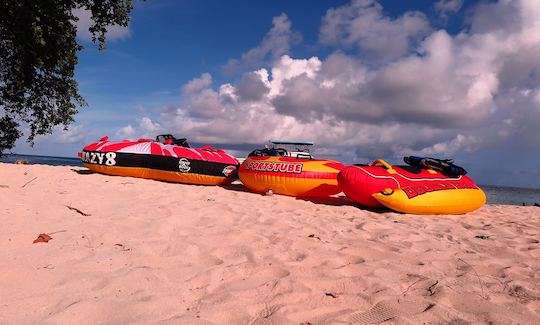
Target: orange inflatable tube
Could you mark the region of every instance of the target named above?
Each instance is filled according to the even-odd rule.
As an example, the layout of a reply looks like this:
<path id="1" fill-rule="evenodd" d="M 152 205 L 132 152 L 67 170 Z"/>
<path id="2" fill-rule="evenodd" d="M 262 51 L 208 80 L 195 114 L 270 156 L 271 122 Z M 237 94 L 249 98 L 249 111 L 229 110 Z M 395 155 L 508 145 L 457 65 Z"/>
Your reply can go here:
<path id="1" fill-rule="evenodd" d="M 274 193 L 279 194 L 298 197 L 324 197 L 336 194 L 341 191 L 337 181 L 338 172 L 344 167 L 340 162 L 329 160 L 301 159 L 288 157 L 272 156 L 254 156 L 246 159 L 240 166 L 238 174 L 241 181 L 249 190 L 259 193 L 265 193 L 270 190 Z"/>

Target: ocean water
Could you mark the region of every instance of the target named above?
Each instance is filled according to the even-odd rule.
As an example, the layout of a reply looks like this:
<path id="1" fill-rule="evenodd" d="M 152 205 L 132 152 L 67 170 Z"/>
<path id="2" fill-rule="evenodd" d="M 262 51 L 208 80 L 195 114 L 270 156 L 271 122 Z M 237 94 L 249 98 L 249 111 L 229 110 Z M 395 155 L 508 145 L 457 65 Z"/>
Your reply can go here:
<path id="1" fill-rule="evenodd" d="M 479 185 L 486 193 L 488 204 L 522 205 L 529 205 L 540 204 L 540 189 L 522 188 L 488 185 Z M 29 155 L 24 155 L 12 154 L 0 158 L 0 162 L 13 163 L 17 160 L 25 160 L 32 164 L 41 164 L 59 166 L 57 165 L 74 166 L 84 166 L 79 158 L 57 157 Z"/>
<path id="2" fill-rule="evenodd" d="M 82 167 L 83 166 L 82 162 L 80 158 L 60 157 L 45 156 L 29 155 L 11 154 L 0 158 L 0 162 L 10 163 L 14 163 L 18 160 L 23 160 L 27 161 L 31 164 L 41 164 L 57 166 L 78 166 Z"/>
<path id="3" fill-rule="evenodd" d="M 540 189 L 526 188 L 507 187 L 488 185 L 480 185 L 486 194 L 488 203 L 491 204 L 522 205 L 531 205 L 540 204 Z M 540 207 L 539 212 L 540 214 Z"/>

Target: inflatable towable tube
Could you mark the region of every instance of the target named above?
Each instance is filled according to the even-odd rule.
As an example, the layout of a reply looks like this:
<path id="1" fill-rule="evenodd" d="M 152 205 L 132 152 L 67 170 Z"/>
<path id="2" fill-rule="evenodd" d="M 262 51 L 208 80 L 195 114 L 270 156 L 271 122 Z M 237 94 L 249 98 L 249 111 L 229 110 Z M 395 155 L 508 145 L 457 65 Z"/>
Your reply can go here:
<path id="1" fill-rule="evenodd" d="M 483 191 L 474 185 L 451 185 L 443 183 L 430 184 L 410 186 L 402 189 L 400 188 L 393 190 L 387 189 L 372 195 L 377 201 L 388 208 L 398 212 L 414 214 L 464 214 L 475 210 L 481 207 L 486 201 L 486 197 Z"/>
<path id="2" fill-rule="evenodd" d="M 95 172 L 111 175 L 137 177 L 179 183 L 206 185 L 227 185 L 237 178 L 237 172 L 239 164 L 237 159 L 221 150 L 208 146 L 201 148 L 190 148 L 185 139 L 177 139 L 170 135 L 159 135 L 155 141 L 147 139 L 140 139 L 136 141 L 125 140 L 118 142 L 110 142 L 108 137 L 104 137 L 97 142 L 87 145 L 79 155 L 85 167 Z"/>
<path id="3" fill-rule="evenodd" d="M 462 175 L 455 177 L 444 176 L 441 172 L 430 169 L 423 169 L 412 166 L 391 166 L 383 160 L 376 160 L 372 165 L 354 165 L 343 168 L 338 175 L 338 182 L 346 196 L 357 203 L 370 208 L 379 208 L 385 206 L 399 212 L 418 214 L 462 214 L 478 209 L 487 201 L 484 193 L 469 177 Z"/>
<path id="4" fill-rule="evenodd" d="M 301 146 L 310 146 L 314 143 L 308 142 L 272 141 L 273 147 L 253 151 L 239 167 L 239 178 L 247 189 L 259 193 L 265 193 L 271 190 L 273 193 L 297 197 L 326 197 L 341 192 L 336 176 L 344 165 L 336 161 L 314 159 L 306 148 L 294 151 L 283 149 L 284 145 Z"/>

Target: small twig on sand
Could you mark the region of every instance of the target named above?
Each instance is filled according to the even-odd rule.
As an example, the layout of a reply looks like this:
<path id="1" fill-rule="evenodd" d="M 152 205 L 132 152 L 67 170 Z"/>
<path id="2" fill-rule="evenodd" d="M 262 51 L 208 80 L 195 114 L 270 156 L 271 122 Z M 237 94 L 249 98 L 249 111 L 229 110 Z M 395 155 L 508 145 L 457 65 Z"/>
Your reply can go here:
<path id="1" fill-rule="evenodd" d="M 417 280 L 407 287 L 408 288 L 399 295 L 405 296 L 406 294 L 410 289 L 412 287 L 416 284 L 425 279 L 421 278 Z"/>
<path id="2" fill-rule="evenodd" d="M 63 232 L 67 232 L 67 230 L 58 230 L 60 231 L 56 231 L 48 233 L 48 235 L 50 235 Z"/>
<path id="3" fill-rule="evenodd" d="M 91 214 L 86 213 L 74 207 L 72 207 L 68 205 L 66 205 L 67 208 L 71 210 L 75 211 L 80 214 L 84 216 L 91 216 Z"/>
<path id="4" fill-rule="evenodd" d="M 487 299 L 489 298 L 484 295 L 483 283 L 480 277 L 473 266 L 464 260 L 460 258 L 458 258 L 458 261 L 460 261 L 469 266 L 473 271 L 478 279 L 480 285 L 481 291 L 481 298 L 488 300 Z"/>
<path id="5" fill-rule="evenodd" d="M 494 276 L 487 275 L 486 277 L 488 277 L 494 279 L 499 282 L 502 287 L 502 291 L 505 291 L 508 286 L 508 283 L 512 282 L 512 280 L 507 280 L 509 281 L 505 282 L 498 278 Z"/>
<path id="6" fill-rule="evenodd" d="M 433 296 L 435 293 L 435 291 L 433 290 L 439 282 L 437 279 L 436 282 L 434 282 L 431 286 L 427 288 L 427 290 L 430 294 L 430 296 Z"/>
<path id="7" fill-rule="evenodd" d="M 34 177 L 34 178 L 27 182 L 23 185 L 20 187 L 23 188 L 27 185 L 39 177 Z"/>

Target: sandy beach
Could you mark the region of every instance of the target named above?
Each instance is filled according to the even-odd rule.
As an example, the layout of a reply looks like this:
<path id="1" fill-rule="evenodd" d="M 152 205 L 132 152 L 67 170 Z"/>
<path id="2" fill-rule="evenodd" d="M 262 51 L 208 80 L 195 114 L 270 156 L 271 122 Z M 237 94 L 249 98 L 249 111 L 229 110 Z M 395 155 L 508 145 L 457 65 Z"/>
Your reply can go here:
<path id="1" fill-rule="evenodd" d="M 246 192 L 239 183 L 228 188 L 174 184 L 149 180 L 91 174 L 85 168 L 60 166 L 0 164 L 0 324 L 360 324 L 458 324 L 481 323 L 506 324 L 540 324 L 540 207 L 488 205 L 473 213 L 456 216 L 417 216 L 388 212 L 372 212 L 353 205 L 341 196 L 324 202 L 311 202 L 278 195 L 266 196 Z M 50 241 L 33 243 L 41 233 L 51 237 Z"/>

